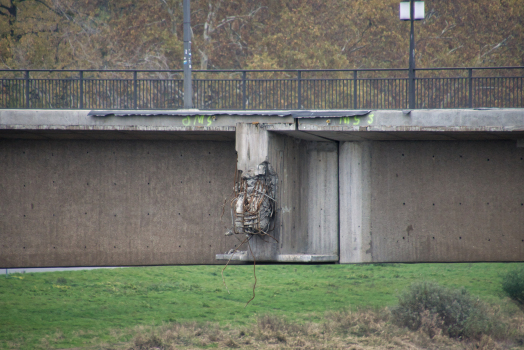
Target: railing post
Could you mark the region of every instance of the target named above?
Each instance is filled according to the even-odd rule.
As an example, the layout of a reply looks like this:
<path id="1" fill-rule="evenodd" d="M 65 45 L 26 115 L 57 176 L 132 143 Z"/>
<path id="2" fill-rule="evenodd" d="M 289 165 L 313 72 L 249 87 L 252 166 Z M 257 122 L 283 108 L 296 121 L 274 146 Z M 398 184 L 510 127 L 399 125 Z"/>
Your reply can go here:
<path id="1" fill-rule="evenodd" d="M 353 72 L 353 81 L 354 79 L 353 86 L 353 97 L 354 99 L 353 104 L 353 108 L 356 109 L 358 108 L 357 103 L 357 73 L 358 73 L 355 69 Z"/>
<path id="2" fill-rule="evenodd" d="M 408 103 L 409 105 L 409 109 L 415 109 L 415 70 L 411 68 L 409 70 L 409 99 Z"/>
<path id="3" fill-rule="evenodd" d="M 80 83 L 79 90 L 79 100 L 80 98 L 79 104 L 79 108 L 82 109 L 84 108 L 84 104 L 83 97 L 84 99 L 83 82 L 83 71 L 80 71 L 79 74 L 79 85 Z"/>
<path id="4" fill-rule="evenodd" d="M 246 71 L 242 71 L 242 105 L 244 110 L 246 110 L 247 104 L 246 85 Z"/>
<path id="5" fill-rule="evenodd" d="M 409 102 L 408 100 L 409 109 L 415 109 L 415 50 L 414 27 L 414 1 L 410 0 L 410 40 L 409 63 Z"/>
<path id="6" fill-rule="evenodd" d="M 473 104 L 472 101 L 473 101 L 472 97 L 473 92 L 472 77 L 472 68 L 469 68 L 468 71 L 468 80 L 469 100 L 468 102 L 469 108 L 473 108 Z"/>
<path id="7" fill-rule="evenodd" d="M 138 104 L 137 103 L 137 73 L 136 69 L 133 73 L 133 97 L 134 109 L 137 109 Z"/>
<path id="8" fill-rule="evenodd" d="M 26 92 L 25 90 L 26 106 L 25 106 L 28 110 L 30 107 L 30 86 L 30 82 L 29 78 L 30 78 L 29 74 L 29 70 L 26 70 L 25 73 L 25 82 Z"/>
<path id="9" fill-rule="evenodd" d="M 302 109 L 302 105 L 301 86 L 301 72 L 299 69 L 297 72 L 297 102 L 298 104 L 297 109 Z"/>

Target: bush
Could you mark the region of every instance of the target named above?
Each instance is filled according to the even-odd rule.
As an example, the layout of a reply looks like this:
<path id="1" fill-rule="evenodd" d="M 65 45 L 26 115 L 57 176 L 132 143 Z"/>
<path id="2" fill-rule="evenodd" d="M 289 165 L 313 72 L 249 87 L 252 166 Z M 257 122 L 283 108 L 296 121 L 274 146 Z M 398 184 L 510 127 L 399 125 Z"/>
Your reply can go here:
<path id="1" fill-rule="evenodd" d="M 395 323 L 415 331 L 420 329 L 431 337 L 441 333 L 453 338 L 461 338 L 480 339 L 483 334 L 489 335 L 495 332 L 497 327 L 503 327 L 499 321 L 496 325 L 485 304 L 471 297 L 465 289 L 449 289 L 434 283 L 423 282 L 414 284 L 399 296 L 399 305 L 392 310 L 393 319 Z"/>
<path id="2" fill-rule="evenodd" d="M 502 287 L 505 293 L 522 308 L 524 305 L 524 266 L 510 271 L 504 276 L 503 280 Z"/>

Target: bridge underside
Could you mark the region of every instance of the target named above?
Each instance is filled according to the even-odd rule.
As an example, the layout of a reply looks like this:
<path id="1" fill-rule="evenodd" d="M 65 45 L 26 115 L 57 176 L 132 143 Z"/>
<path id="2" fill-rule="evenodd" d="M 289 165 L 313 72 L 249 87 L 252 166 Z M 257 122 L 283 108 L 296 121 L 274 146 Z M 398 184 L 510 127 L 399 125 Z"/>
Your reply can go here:
<path id="1" fill-rule="evenodd" d="M 0 267 L 160 265 L 165 264 L 220 264 L 231 257 L 227 252 L 239 245 L 244 235 L 224 236 L 225 232 L 232 227 L 230 203 L 236 169 L 246 171 L 264 161 L 270 162 L 278 177 L 275 214 L 271 234 L 276 239 L 253 237 L 250 242 L 257 261 L 284 262 L 335 262 L 346 263 L 379 262 L 524 261 L 524 110 L 501 110 L 375 111 L 318 112 L 308 116 L 283 112 L 241 113 L 183 111 L 153 115 L 135 110 L 125 115 L 84 111 L 0 110 Z M 234 260 L 246 261 L 253 260 L 249 252 L 233 255 Z"/>

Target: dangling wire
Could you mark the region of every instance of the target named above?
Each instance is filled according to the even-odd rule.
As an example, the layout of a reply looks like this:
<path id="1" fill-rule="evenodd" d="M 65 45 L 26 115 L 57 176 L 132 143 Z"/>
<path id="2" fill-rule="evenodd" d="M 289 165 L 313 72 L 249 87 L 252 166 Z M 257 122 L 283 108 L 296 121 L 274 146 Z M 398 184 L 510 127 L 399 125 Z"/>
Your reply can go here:
<path id="1" fill-rule="evenodd" d="M 223 273 L 225 269 L 226 269 L 233 257 L 236 252 L 238 252 L 238 249 L 249 240 L 250 237 L 246 237 L 242 242 L 232 253 L 227 263 L 222 270 L 221 273 L 223 281 L 223 283 L 229 295 L 230 294 L 231 294 L 227 286 Z M 248 245 L 249 247 L 249 242 Z"/>
<path id="2" fill-rule="evenodd" d="M 257 234 L 264 243 L 271 243 L 264 238 L 266 235 L 278 243 L 277 239 L 268 233 L 274 229 L 275 224 L 272 219 L 274 214 L 276 205 L 275 194 L 275 190 L 273 184 L 274 179 L 267 176 L 276 176 L 266 163 L 266 170 L 264 175 L 257 175 L 253 177 L 243 177 L 238 169 L 235 170 L 234 185 L 233 192 L 230 198 L 230 203 L 233 228 L 226 233 L 226 235 L 244 233 L 246 237 L 237 248 L 231 251 L 231 255 L 221 272 L 223 283 L 228 293 L 231 294 L 225 281 L 224 272 L 235 255 L 243 245 L 247 242 L 249 252 L 253 259 L 253 273 L 254 277 L 253 294 L 246 304 L 245 307 L 256 297 L 255 291 L 257 283 L 256 270 L 256 258 L 249 241 Z M 226 199 L 223 206 L 222 215 L 223 215 L 225 208 Z"/>
<path id="3" fill-rule="evenodd" d="M 244 307 L 245 309 L 249 303 L 255 298 L 255 290 L 257 282 L 256 271 L 256 260 L 252 250 L 249 243 L 249 239 L 247 243 L 248 245 L 248 247 L 252 255 L 254 264 L 253 266 L 254 270 L 254 277 L 255 281 L 253 287 L 253 294 L 252 298 L 248 301 Z"/>

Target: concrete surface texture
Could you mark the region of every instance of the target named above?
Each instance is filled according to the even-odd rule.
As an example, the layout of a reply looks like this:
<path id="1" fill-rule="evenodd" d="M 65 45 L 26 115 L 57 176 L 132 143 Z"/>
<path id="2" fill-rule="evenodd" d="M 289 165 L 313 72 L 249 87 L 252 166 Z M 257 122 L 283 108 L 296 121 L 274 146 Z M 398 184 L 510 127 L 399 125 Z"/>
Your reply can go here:
<path id="1" fill-rule="evenodd" d="M 338 153 L 334 142 L 312 142 L 298 139 L 284 135 L 272 134 L 270 138 L 270 158 L 279 177 L 278 199 L 277 204 L 279 208 L 275 221 L 275 233 L 279 242 L 279 254 L 296 255 L 307 254 L 330 256 L 338 261 L 338 179 L 337 164 Z"/>
<path id="2" fill-rule="evenodd" d="M 524 138 L 524 110 L 520 109 L 463 110 L 421 110 L 405 111 L 385 110 L 371 111 L 368 115 L 340 118 L 317 118 L 299 119 L 297 130 L 316 136 L 338 141 L 409 140 L 501 140 L 508 139 L 515 140 Z"/>
<path id="3" fill-rule="evenodd" d="M 370 247 L 371 262 L 389 261 L 413 262 L 418 261 L 523 261 L 524 254 L 524 148 L 518 148 L 513 141 L 459 141 L 405 142 L 373 142 L 370 153 L 371 165 L 369 173 L 371 198 Z"/>
<path id="4" fill-rule="evenodd" d="M 371 234 L 371 224 L 370 220 L 371 206 L 370 186 L 371 178 L 371 154 L 372 142 L 341 142 L 339 146 L 339 190 L 340 198 L 339 202 L 340 212 L 340 263 L 350 263 L 371 262 L 372 258 L 371 249 L 372 245 Z"/>
<path id="5" fill-rule="evenodd" d="M 223 233 L 227 221 L 220 219 L 222 204 L 230 192 L 235 168 L 234 142 L 188 141 L 112 141 L 10 140 L 0 139 L 0 267 L 153 265 L 166 264 L 215 264 L 215 253 L 228 250 Z"/>
<path id="6" fill-rule="evenodd" d="M 254 237 L 251 242 L 258 261 L 363 263 L 371 262 L 524 261 L 524 111 L 520 109 L 498 110 L 454 110 L 374 111 L 358 116 L 301 118 L 266 115 L 173 115 L 92 117 L 85 111 L 58 111 L 0 110 L 0 267 L 101 266 L 223 263 L 232 256 L 224 253 L 238 246 L 240 237 L 223 235 L 232 224 L 227 200 L 231 198 L 235 169 L 249 168 L 267 160 L 278 175 L 277 206 L 272 234 L 277 239 Z M 238 262 L 251 260 L 250 254 L 243 253 L 233 256 Z"/>

